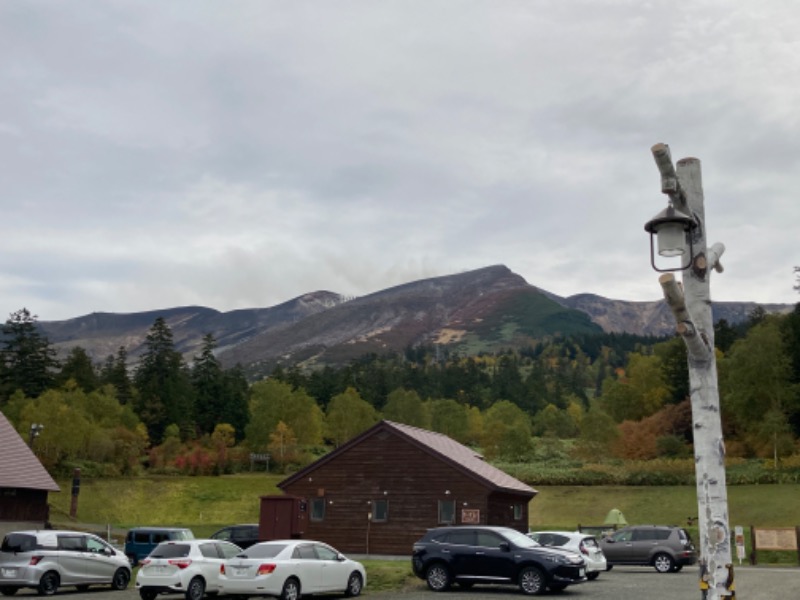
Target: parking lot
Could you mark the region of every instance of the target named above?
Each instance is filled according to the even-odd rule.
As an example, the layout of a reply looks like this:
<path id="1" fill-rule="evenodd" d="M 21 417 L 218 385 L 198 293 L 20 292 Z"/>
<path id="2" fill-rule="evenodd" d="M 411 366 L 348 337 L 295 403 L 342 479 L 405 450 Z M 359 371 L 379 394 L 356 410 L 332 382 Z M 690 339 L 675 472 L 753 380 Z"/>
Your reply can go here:
<path id="1" fill-rule="evenodd" d="M 603 574 L 595 581 L 572 587 L 559 594 L 545 594 L 545 597 L 609 600 L 636 600 L 646 597 L 650 600 L 700 599 L 697 567 L 686 567 L 680 573 L 658 574 L 652 568 L 638 567 L 616 567 L 611 571 Z M 736 567 L 736 598 L 748 600 L 773 600 L 779 598 L 797 598 L 800 587 L 800 568 Z M 371 592 L 368 587 L 363 595 L 380 600 L 495 600 L 523 597 L 514 586 L 479 586 L 467 591 L 454 587 L 452 591 L 440 594 L 427 590 L 424 583 L 420 582 L 409 589 L 399 592 Z M 85 598 L 93 600 L 132 600 L 140 598 L 132 583 L 128 589 L 120 592 L 98 587 L 86 592 L 78 592 L 73 588 L 63 588 L 57 595 L 66 598 Z M 16 597 L 36 596 L 35 590 L 21 590 Z M 158 596 L 165 600 L 182 598 L 181 594 Z"/>

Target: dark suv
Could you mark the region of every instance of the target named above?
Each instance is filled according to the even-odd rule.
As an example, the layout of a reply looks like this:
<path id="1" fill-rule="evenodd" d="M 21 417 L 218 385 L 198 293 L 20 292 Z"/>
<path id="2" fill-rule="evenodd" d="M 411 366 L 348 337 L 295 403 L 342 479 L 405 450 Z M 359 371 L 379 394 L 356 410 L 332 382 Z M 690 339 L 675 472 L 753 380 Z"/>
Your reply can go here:
<path id="1" fill-rule="evenodd" d="M 663 573 L 680 571 L 684 565 L 693 565 L 697 560 L 697 555 L 689 534 L 682 528 L 674 526 L 641 525 L 625 527 L 601 539 L 601 547 L 606 557 L 609 570 L 614 565 L 652 565 L 659 572 Z"/>
<path id="2" fill-rule="evenodd" d="M 227 541 L 234 543 L 243 549 L 248 548 L 254 544 L 259 542 L 259 528 L 258 524 L 242 524 L 240 525 L 234 525 L 223 528 L 211 535 L 211 539 Z"/>
<path id="3" fill-rule="evenodd" d="M 586 581 L 584 559 L 576 553 L 564 550 L 542 546 L 527 536 L 511 528 L 486 526 L 449 526 L 429 530 L 413 547 L 412 566 L 414 574 L 427 582 L 429 588 L 434 591 L 446 591 L 453 582 L 463 587 L 471 587 L 474 583 L 517 584 L 523 593 L 533 595 L 542 593 L 548 588 L 553 591 L 561 591 L 569 585 Z"/>

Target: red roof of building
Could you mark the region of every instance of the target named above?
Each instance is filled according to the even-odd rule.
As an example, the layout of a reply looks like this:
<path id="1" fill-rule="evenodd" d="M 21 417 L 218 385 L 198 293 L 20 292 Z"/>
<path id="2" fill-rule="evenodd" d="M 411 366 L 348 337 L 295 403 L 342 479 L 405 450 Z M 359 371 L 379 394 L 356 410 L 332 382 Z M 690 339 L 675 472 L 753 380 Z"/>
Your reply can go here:
<path id="1" fill-rule="evenodd" d="M 60 491 L 59 487 L 23 439 L 4 415 L 0 412 L 0 488 L 22 488 L 53 491 Z"/>

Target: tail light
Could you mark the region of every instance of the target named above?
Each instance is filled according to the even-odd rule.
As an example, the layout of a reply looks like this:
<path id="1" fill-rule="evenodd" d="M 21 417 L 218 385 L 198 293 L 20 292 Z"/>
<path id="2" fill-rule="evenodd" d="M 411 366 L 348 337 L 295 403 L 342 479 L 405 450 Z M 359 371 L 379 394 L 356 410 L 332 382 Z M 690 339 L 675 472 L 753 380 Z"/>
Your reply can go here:
<path id="1" fill-rule="evenodd" d="M 588 556 L 589 554 L 589 552 L 583 542 L 582 541 L 579 545 L 580 552 Z"/>
<path id="2" fill-rule="evenodd" d="M 143 566 L 149 564 L 150 564 L 151 560 L 148 558 L 146 558 L 140 561 L 140 565 Z"/>
<path id="3" fill-rule="evenodd" d="M 268 564 L 261 564 L 257 571 L 257 575 L 264 575 L 271 574 L 276 568 L 276 564 L 266 563 Z"/>
<path id="4" fill-rule="evenodd" d="M 43 558 L 43 556 L 32 556 L 29 563 L 30 566 L 34 566 L 38 564 Z"/>
<path id="5" fill-rule="evenodd" d="M 191 565 L 192 561 L 189 559 L 184 558 L 182 559 L 174 559 L 168 560 L 168 564 L 178 567 L 180 569 L 184 569 Z"/>
<path id="6" fill-rule="evenodd" d="M 224 575 L 226 571 L 225 570 L 225 566 L 224 564 L 220 564 L 220 574 L 222 574 Z"/>

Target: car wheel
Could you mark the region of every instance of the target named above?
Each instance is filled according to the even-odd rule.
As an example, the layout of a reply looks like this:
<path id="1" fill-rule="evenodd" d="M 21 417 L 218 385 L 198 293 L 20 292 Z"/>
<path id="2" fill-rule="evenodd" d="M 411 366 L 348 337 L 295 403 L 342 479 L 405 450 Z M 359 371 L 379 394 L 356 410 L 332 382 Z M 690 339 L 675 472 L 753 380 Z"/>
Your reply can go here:
<path id="1" fill-rule="evenodd" d="M 449 589 L 451 582 L 451 577 L 448 569 L 443 563 L 435 563 L 428 568 L 426 574 L 426 581 L 428 586 L 432 591 L 441 592 Z"/>
<path id="2" fill-rule="evenodd" d="M 189 583 L 186 589 L 185 596 L 186 600 L 202 600 L 205 592 L 205 581 L 200 577 L 194 577 Z"/>
<path id="3" fill-rule="evenodd" d="M 4 595 L 5 596 L 11 596 L 16 594 L 19 588 L 15 587 L 7 586 L 0 586 L 0 594 Z"/>
<path id="4" fill-rule="evenodd" d="M 280 600 L 299 600 L 301 596 L 300 584 L 298 580 L 294 578 L 288 578 L 284 584 L 282 590 L 280 597 Z"/>
<path id="5" fill-rule="evenodd" d="M 114 574 L 112 579 L 111 584 L 112 589 L 120 591 L 126 589 L 130 581 L 130 573 L 127 569 L 123 568 L 118 568 Z"/>
<path id="6" fill-rule="evenodd" d="M 545 578 L 543 572 L 537 567 L 530 566 L 522 569 L 519 575 L 519 586 L 522 592 L 528 595 L 538 595 L 543 593 L 545 589 Z"/>
<path id="7" fill-rule="evenodd" d="M 674 565 L 674 561 L 670 555 L 663 553 L 659 553 L 654 557 L 653 561 L 653 565 L 658 573 L 667 573 L 673 570 Z"/>
<path id="8" fill-rule="evenodd" d="M 349 577 L 347 582 L 347 586 L 345 592 L 345 597 L 355 597 L 360 595 L 363 586 L 362 579 L 361 575 L 357 572 L 353 572 Z"/>
<path id="9" fill-rule="evenodd" d="M 597 571 L 593 571 L 595 572 L 590 572 L 586 574 L 588 580 L 594 580 L 598 578 L 601 572 Z"/>
<path id="10" fill-rule="evenodd" d="M 37 591 L 39 595 L 49 596 L 55 594 L 58 588 L 60 582 L 58 574 L 53 571 L 47 571 L 41 578 L 37 587 Z"/>
<path id="11" fill-rule="evenodd" d="M 139 593 L 141 600 L 154 600 L 157 596 L 157 592 L 153 590 L 149 589 L 140 589 Z"/>

